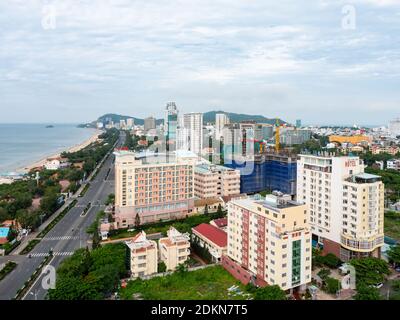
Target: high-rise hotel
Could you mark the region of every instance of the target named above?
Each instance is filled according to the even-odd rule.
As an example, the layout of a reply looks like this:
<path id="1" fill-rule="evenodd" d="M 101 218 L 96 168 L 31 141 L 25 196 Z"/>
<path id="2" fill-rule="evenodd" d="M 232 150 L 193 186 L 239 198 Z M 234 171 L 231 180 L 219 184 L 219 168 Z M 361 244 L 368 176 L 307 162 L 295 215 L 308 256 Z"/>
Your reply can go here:
<path id="1" fill-rule="evenodd" d="M 365 173 L 363 161 L 357 157 L 345 156 L 337 157 L 328 155 L 300 155 L 297 166 L 297 201 L 306 203 L 309 207 L 309 219 L 314 242 L 323 248 L 324 253 L 333 253 L 343 261 L 347 261 L 352 258 L 370 256 L 379 257 L 381 248 L 384 242 L 384 186 L 379 176 Z"/>
<path id="2" fill-rule="evenodd" d="M 291 200 L 290 195 L 268 195 L 263 199 L 244 198 L 231 200 L 228 205 L 228 242 L 227 255 L 222 257 L 222 263 L 225 269 L 244 284 L 251 282 L 259 286 L 272 285 L 279 285 L 283 290 L 298 289 L 305 290 L 305 285 L 311 281 L 311 259 L 312 255 L 311 236 L 307 219 L 307 206 Z"/>
<path id="3" fill-rule="evenodd" d="M 192 213 L 194 204 L 194 162 L 189 158 L 177 157 L 176 155 L 167 157 L 161 154 L 145 155 L 141 155 L 128 151 L 120 150 L 113 153 L 116 155 L 115 166 L 115 222 L 117 228 L 123 228 L 135 225 L 137 216 L 139 216 L 141 224 L 164 220 L 184 218 Z"/>

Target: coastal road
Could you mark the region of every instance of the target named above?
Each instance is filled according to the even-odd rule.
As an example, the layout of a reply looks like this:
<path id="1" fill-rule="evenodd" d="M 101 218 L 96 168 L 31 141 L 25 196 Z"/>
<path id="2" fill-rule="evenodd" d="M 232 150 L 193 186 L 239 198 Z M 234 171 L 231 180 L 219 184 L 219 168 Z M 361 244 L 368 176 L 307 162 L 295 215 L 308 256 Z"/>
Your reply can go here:
<path id="1" fill-rule="evenodd" d="M 32 257 L 22 256 L 8 256 L 0 258 L 0 264 L 9 260 L 17 262 L 18 264 L 17 268 L 8 275 L 0 283 L 0 300 L 8 300 L 13 298 L 18 290 L 23 287 L 25 283 L 52 249 L 53 257 L 49 264 L 57 268 L 64 259 L 72 254 L 76 250 L 80 248 L 91 247 L 91 236 L 86 233 L 86 229 L 92 224 L 95 219 L 98 212 L 105 209 L 104 203 L 110 193 L 114 193 L 114 155 L 110 154 L 105 160 L 98 173 L 90 183 L 90 186 L 84 196 L 78 199 L 78 203 L 64 216 L 30 253 Z M 40 300 L 45 298 L 47 291 L 43 289 L 41 284 L 43 276 L 41 275 L 24 298 L 25 300 L 34 299 Z M 122 146 L 126 135 L 122 133 L 116 147 Z M 90 202 L 91 208 L 83 215 L 83 211 Z"/>

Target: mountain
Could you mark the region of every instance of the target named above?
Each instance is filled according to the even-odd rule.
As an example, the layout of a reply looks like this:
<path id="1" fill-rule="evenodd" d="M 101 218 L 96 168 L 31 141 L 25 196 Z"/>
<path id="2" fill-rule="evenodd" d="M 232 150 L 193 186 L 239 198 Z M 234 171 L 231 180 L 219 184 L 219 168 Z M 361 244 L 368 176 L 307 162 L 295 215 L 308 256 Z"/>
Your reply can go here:
<path id="1" fill-rule="evenodd" d="M 144 125 L 144 119 L 132 117 L 133 116 L 129 116 L 114 114 L 106 114 L 98 118 L 96 122 L 101 122 L 106 123 L 110 120 L 114 122 L 115 123 L 119 123 L 121 119 L 122 120 L 126 120 L 130 118 L 132 118 L 134 119 L 134 123 L 138 125 Z M 157 119 L 156 122 L 157 125 L 161 124 L 163 121 L 163 119 Z"/>
<path id="2" fill-rule="evenodd" d="M 203 122 L 205 123 L 210 122 L 215 123 L 215 117 L 217 113 L 222 113 L 226 114 L 229 118 L 231 123 L 232 122 L 251 121 L 254 121 L 258 123 L 275 124 L 276 122 L 276 118 L 267 118 L 261 115 L 257 115 L 241 114 L 228 112 L 220 111 L 210 111 L 203 114 Z M 281 124 L 287 123 L 286 122 L 280 119 L 278 119 Z"/>
<path id="3" fill-rule="evenodd" d="M 230 122 L 253 121 L 260 123 L 275 124 L 277 120 L 274 118 L 267 118 L 261 115 L 256 115 L 242 114 L 220 111 L 210 111 L 203 114 L 203 123 L 215 123 L 215 117 L 217 113 L 222 113 L 226 114 L 229 118 Z M 106 123 L 112 120 L 114 123 L 118 123 L 122 120 L 126 120 L 129 118 L 133 118 L 135 124 L 140 125 L 144 125 L 144 119 L 129 116 L 110 113 L 101 116 L 97 120 L 90 123 L 84 124 L 79 125 L 79 127 L 96 127 L 96 123 L 99 122 Z M 163 123 L 163 119 L 157 119 L 155 124 L 159 125 Z M 278 118 L 280 124 L 285 124 L 286 122 Z"/>

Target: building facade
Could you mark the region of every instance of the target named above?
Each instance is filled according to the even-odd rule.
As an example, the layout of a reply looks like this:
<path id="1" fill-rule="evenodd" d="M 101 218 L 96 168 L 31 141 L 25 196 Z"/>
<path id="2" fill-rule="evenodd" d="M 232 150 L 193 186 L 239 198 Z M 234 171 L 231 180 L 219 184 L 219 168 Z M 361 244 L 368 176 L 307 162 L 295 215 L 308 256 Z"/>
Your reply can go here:
<path id="1" fill-rule="evenodd" d="M 125 242 L 129 249 L 129 256 L 131 276 L 133 278 L 138 278 L 150 275 L 157 273 L 158 265 L 158 259 L 157 242 L 146 239 L 146 234 L 143 230 L 142 232 L 138 234 L 130 241 Z"/>
<path id="2" fill-rule="evenodd" d="M 188 234 L 183 234 L 176 230 L 175 228 L 171 227 L 167 232 L 167 237 L 159 239 L 159 250 L 160 260 L 166 264 L 167 271 L 175 270 L 177 266 L 185 262 L 189 259 L 190 251 L 190 238 Z"/>
<path id="3" fill-rule="evenodd" d="M 229 168 L 223 166 L 207 164 L 201 164 L 195 166 L 194 173 L 194 190 L 195 196 L 201 199 L 216 198 L 223 196 L 232 196 L 240 194 L 240 171 Z"/>
<path id="4" fill-rule="evenodd" d="M 155 156 L 147 156 L 141 157 L 132 152 L 119 150 L 115 152 L 116 157 L 115 164 L 115 222 L 117 228 L 125 228 L 137 224 L 136 219 L 140 218 L 140 224 L 155 222 L 162 220 L 180 219 L 192 214 L 194 199 L 194 190 L 193 186 L 194 178 L 194 164 L 192 160 L 176 157 L 167 159 L 161 155 Z"/>
<path id="5" fill-rule="evenodd" d="M 178 150 L 190 151 L 200 156 L 203 148 L 203 113 L 186 113 L 181 116 L 179 120 L 178 133 L 177 142 L 178 140 Z"/>
<path id="6" fill-rule="evenodd" d="M 178 119 L 178 110 L 176 105 L 175 102 L 168 102 L 166 108 L 165 112 L 164 127 L 164 132 L 166 143 L 166 148 L 167 152 L 176 150 L 177 135 Z"/>
<path id="7" fill-rule="evenodd" d="M 216 263 L 221 262 L 221 260 L 227 251 L 227 233 L 221 229 L 215 226 L 210 224 L 203 223 L 193 228 L 192 229 L 192 240 L 198 243 L 202 247 L 207 249 L 211 256 L 212 262 Z"/>
<path id="8" fill-rule="evenodd" d="M 311 235 L 307 218 L 307 206 L 293 201 L 290 196 L 279 196 L 269 195 L 262 199 L 255 199 L 249 198 L 232 200 L 228 205 L 228 246 L 227 255 L 222 261 L 224 267 L 234 276 L 242 282 L 246 284 L 250 282 L 258 286 L 273 285 L 278 285 L 284 290 L 296 288 L 305 289 L 305 285 L 311 281 L 311 260 L 312 254 Z"/>
<path id="9" fill-rule="evenodd" d="M 220 140 L 223 136 L 223 130 L 224 126 L 230 123 L 229 117 L 226 114 L 222 113 L 218 113 L 216 114 L 215 127 L 215 136 L 217 140 Z"/>
<path id="10" fill-rule="evenodd" d="M 152 129 L 156 129 L 156 119 L 153 117 L 149 117 L 144 119 L 144 130 L 147 131 Z"/>
<path id="11" fill-rule="evenodd" d="M 314 244 L 322 248 L 324 253 L 333 253 L 343 261 L 347 261 L 352 258 L 368 256 L 379 257 L 381 248 L 384 242 L 383 226 L 384 212 L 384 186 L 379 176 L 372 175 L 364 173 L 364 163 L 357 157 L 340 157 L 328 156 L 300 155 L 297 168 L 297 200 L 309 204 L 309 218 Z"/>
<path id="12" fill-rule="evenodd" d="M 295 195 L 296 193 L 296 178 L 297 158 L 294 156 L 281 153 L 264 153 L 262 154 L 258 154 L 248 160 L 240 161 L 235 160 L 225 161 L 224 166 L 239 170 L 241 174 L 240 181 L 240 192 L 248 194 L 260 192 L 266 190 L 275 191 L 279 191 L 286 194 Z"/>

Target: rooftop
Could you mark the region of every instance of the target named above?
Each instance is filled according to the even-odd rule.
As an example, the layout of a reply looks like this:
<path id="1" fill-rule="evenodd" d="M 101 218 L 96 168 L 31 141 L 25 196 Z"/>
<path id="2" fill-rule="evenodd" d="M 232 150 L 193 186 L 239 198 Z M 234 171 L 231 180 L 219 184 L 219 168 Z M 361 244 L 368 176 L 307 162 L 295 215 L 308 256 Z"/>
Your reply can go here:
<path id="1" fill-rule="evenodd" d="M 213 243 L 220 247 L 226 247 L 227 245 L 227 233 L 220 229 L 212 225 L 204 223 L 203 223 L 191 229 L 195 232 L 196 232 L 204 237 Z"/>
<path id="2" fill-rule="evenodd" d="M 6 227 L 0 227 L 0 238 L 7 238 L 8 234 L 9 234 L 10 228 Z"/>
<path id="3" fill-rule="evenodd" d="M 347 181 L 355 183 L 371 183 L 381 181 L 381 177 L 380 176 L 367 173 L 358 173 L 360 174 L 356 174 L 350 177 Z"/>
<path id="4" fill-rule="evenodd" d="M 222 228 L 227 226 L 228 224 L 228 220 L 225 216 L 225 218 L 221 218 L 213 220 L 212 220 L 215 224 L 217 227 Z"/>

